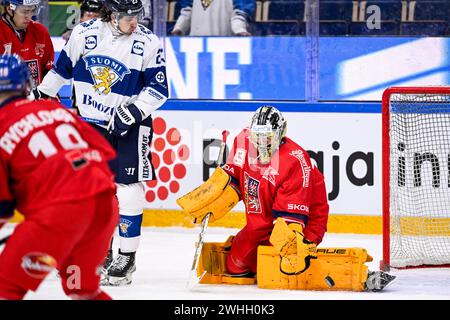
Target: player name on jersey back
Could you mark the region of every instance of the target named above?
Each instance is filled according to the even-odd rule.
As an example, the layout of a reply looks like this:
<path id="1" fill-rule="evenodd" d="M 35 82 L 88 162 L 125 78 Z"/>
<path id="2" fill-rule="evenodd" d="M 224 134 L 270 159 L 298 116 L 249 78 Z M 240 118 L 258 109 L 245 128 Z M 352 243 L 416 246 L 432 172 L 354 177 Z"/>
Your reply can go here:
<path id="1" fill-rule="evenodd" d="M 32 112 L 19 119 L 9 126 L 9 128 L 0 136 L 0 147 L 6 152 L 11 155 L 17 145 L 21 140 L 25 138 L 35 129 L 52 124 L 56 122 L 71 123 L 75 123 L 75 118 L 70 112 L 64 109 L 56 109 L 52 110 L 43 110 L 36 112 Z"/>

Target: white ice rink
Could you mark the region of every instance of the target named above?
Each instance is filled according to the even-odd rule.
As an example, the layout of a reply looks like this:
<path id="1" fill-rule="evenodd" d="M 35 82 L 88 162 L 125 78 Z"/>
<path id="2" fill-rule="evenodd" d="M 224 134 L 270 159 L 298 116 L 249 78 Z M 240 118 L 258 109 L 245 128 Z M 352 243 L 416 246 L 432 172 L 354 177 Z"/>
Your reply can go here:
<path id="1" fill-rule="evenodd" d="M 420 269 L 397 271 L 391 272 L 398 277 L 386 290 L 378 293 L 366 292 L 339 292 L 274 290 L 260 289 L 255 286 L 217 285 L 199 285 L 191 290 L 185 289 L 194 253 L 194 245 L 198 236 L 199 228 L 153 228 L 147 227 L 143 229 L 140 247 L 137 256 L 137 270 L 134 274 L 132 285 L 122 287 L 104 287 L 105 291 L 109 293 L 114 299 L 137 300 L 269 300 L 378 300 L 398 299 L 403 300 L 450 300 L 450 269 Z M 336 247 L 365 247 L 374 259 L 369 265 L 369 270 L 378 270 L 379 262 L 381 255 L 381 236 L 340 234 L 326 234 L 323 243 L 319 246 Z M 24 298 L 45 300 L 54 299 L 63 300 L 68 299 L 63 292 L 56 274 L 51 273 L 35 293 L 30 293 Z M 209 228 L 207 232 L 206 241 L 214 242 L 225 241 L 229 235 L 235 234 L 239 229 L 217 228 Z M 14 225 L 7 225 L 0 232 L 0 239 L 12 232 Z"/>

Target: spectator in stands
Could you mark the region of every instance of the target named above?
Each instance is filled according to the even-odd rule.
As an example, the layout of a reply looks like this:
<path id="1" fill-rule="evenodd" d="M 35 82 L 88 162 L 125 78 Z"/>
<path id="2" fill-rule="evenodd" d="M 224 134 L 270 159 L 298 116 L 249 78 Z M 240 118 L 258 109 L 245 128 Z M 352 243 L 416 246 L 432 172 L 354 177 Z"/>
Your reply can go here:
<path id="1" fill-rule="evenodd" d="M 80 6 L 80 23 L 84 22 L 91 19 L 98 18 L 100 15 L 102 7 L 103 9 L 103 4 L 101 0 L 83 0 L 83 1 Z M 62 37 L 66 42 L 70 37 L 71 33 L 74 26 L 70 27 L 72 28 L 67 28 L 62 35 Z"/>
<path id="2" fill-rule="evenodd" d="M 152 1 L 150 0 L 142 0 L 142 2 L 144 9 L 142 14 L 142 18 L 140 19 L 139 23 L 150 29 L 152 29 L 152 25 L 153 21 L 152 16 Z"/>
<path id="3" fill-rule="evenodd" d="M 249 26 L 254 16 L 256 4 L 256 0 L 180 0 L 181 10 L 180 14 L 172 31 L 172 35 L 211 36 L 250 36 Z"/>

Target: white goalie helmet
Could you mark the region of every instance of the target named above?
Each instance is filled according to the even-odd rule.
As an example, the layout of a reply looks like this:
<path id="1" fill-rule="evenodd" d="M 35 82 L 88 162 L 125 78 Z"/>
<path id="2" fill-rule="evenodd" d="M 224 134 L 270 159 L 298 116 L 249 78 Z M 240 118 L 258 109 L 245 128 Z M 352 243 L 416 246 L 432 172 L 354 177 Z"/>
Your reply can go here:
<path id="1" fill-rule="evenodd" d="M 269 164 L 273 155 L 278 149 L 281 142 L 286 133 L 287 122 L 279 110 L 273 106 L 267 105 L 259 107 L 252 118 L 250 128 L 250 140 L 257 149 L 258 153 L 257 160 L 262 164 Z"/>

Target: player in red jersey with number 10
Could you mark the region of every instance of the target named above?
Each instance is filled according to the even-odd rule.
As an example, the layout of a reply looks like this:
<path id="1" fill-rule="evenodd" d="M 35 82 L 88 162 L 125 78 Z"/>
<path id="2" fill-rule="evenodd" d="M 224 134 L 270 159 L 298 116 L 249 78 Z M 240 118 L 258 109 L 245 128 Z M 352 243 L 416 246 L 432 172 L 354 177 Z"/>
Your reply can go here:
<path id="1" fill-rule="evenodd" d="M 117 156 L 106 140 L 90 126 L 56 102 L 47 100 L 28 101 L 26 97 L 30 79 L 27 66 L 18 55 L 2 55 L 0 59 L 0 226 L 13 216 L 15 208 L 24 215 L 24 221 L 15 228 L 0 256 L 0 299 L 22 299 L 29 290 L 35 291 L 46 276 L 55 268 L 59 271 L 64 291 L 72 299 L 112 299 L 100 289 L 99 268 L 105 260 L 111 238 L 119 219 L 114 178 L 107 162 Z"/>

